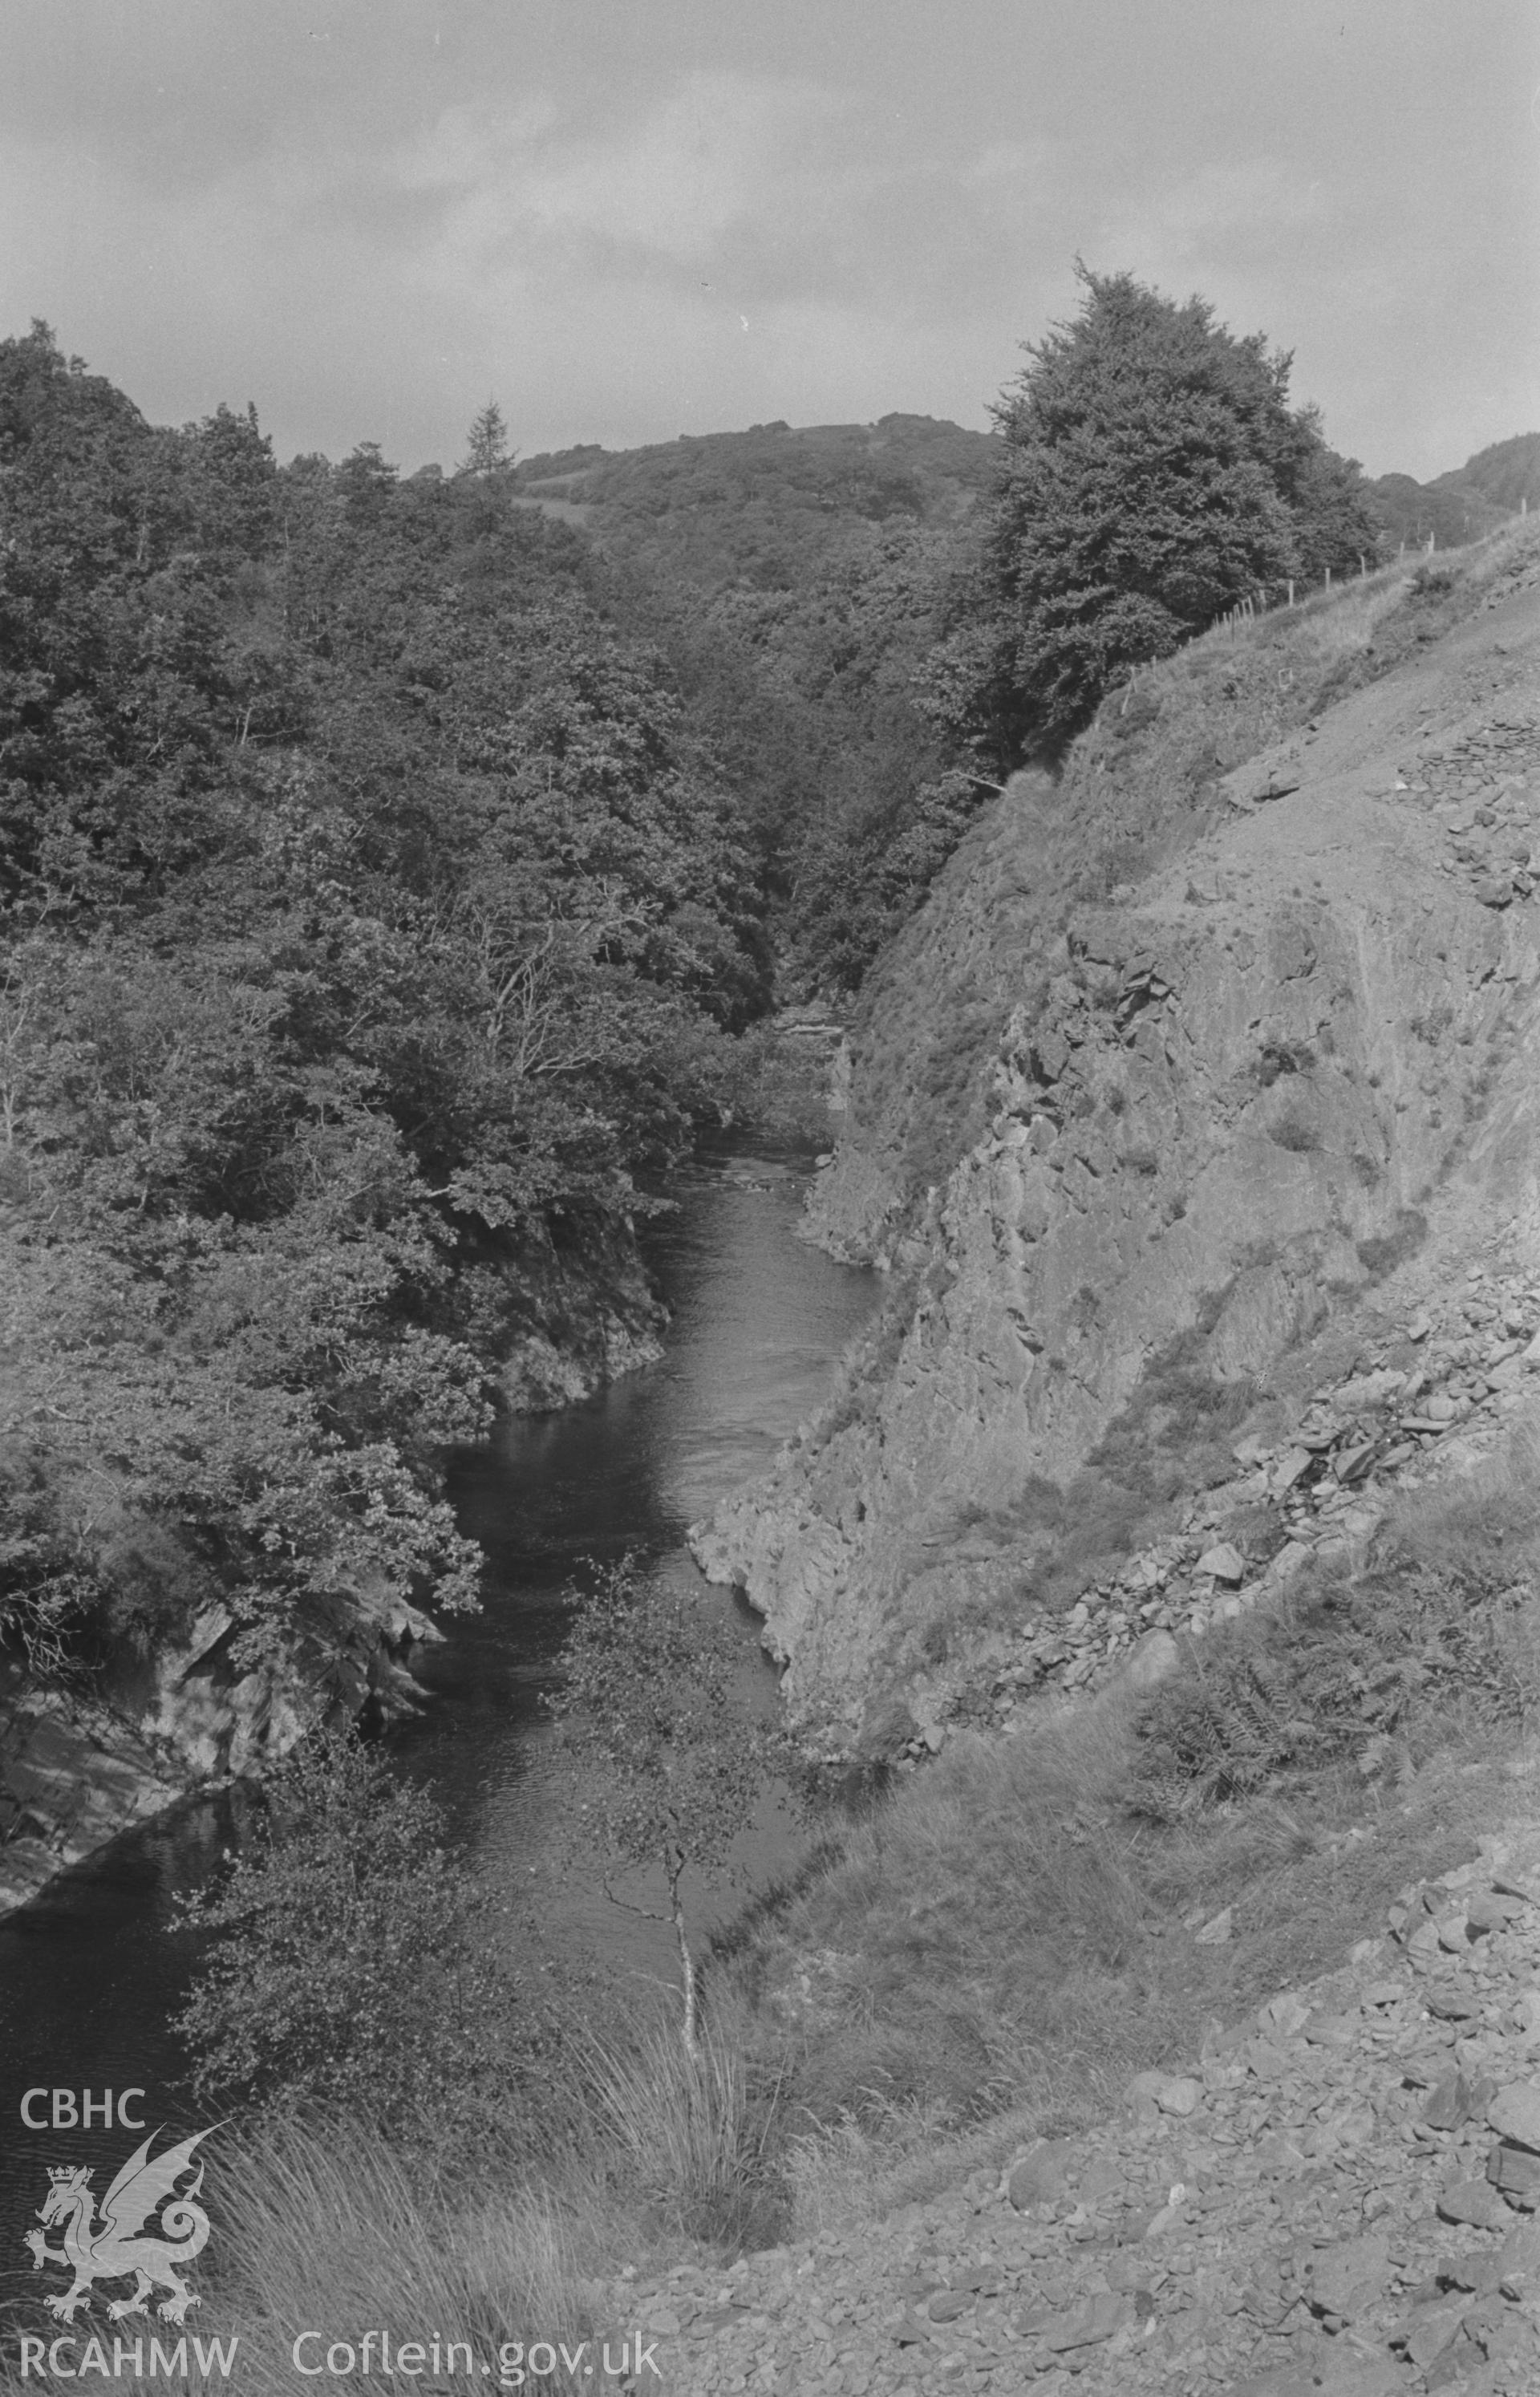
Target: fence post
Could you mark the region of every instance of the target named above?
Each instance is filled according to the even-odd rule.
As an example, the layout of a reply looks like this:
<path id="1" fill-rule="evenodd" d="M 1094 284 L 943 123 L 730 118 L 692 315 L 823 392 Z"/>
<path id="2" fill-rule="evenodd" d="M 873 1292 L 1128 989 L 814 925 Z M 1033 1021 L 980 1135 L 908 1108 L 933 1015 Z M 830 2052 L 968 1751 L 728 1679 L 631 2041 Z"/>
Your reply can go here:
<path id="1" fill-rule="evenodd" d="M 1332 570 L 1329 565 L 1325 569 L 1324 580 L 1324 588 L 1330 589 L 1332 583 Z"/>
<path id="2" fill-rule="evenodd" d="M 1288 605 L 1292 609 L 1295 603 L 1295 585 L 1293 578 L 1290 578 L 1288 582 Z"/>

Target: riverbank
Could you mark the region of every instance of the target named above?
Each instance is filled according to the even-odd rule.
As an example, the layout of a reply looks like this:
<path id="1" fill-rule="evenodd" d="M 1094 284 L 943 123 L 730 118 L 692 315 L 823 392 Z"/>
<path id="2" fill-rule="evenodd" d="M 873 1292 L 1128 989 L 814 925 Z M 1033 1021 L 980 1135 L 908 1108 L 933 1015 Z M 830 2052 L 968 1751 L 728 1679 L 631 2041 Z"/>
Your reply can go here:
<path id="1" fill-rule="evenodd" d="M 150 1819 L 181 1797 L 186 1784 L 170 1760 L 107 1711 L 53 1693 L 41 1693 L 0 1707 L 0 1919 L 38 1895 L 60 1870 L 94 1853 L 129 1825 Z"/>
<path id="2" fill-rule="evenodd" d="M 428 1700 L 423 1664 L 444 1641 L 444 1626 L 424 1610 L 362 1579 L 311 1597 L 303 1636 L 286 1653 L 249 1658 L 234 1612 L 217 1599 L 201 1606 L 183 1634 L 117 1641 L 94 1664 L 52 1685 L 29 1675 L 20 1657 L 11 1659 L 0 1698 L 0 1915 L 37 1895 L 54 1874 L 85 1859 L 122 1832 L 191 1795 L 263 1773 L 310 1728 L 328 1721 L 365 1719 L 375 1729 L 412 1719 Z M 654 1288 L 633 1223 L 573 1223 L 559 1241 L 548 1232 L 498 1266 L 508 1335 L 497 1384 L 505 1419 L 537 1418 L 582 1402 L 661 1359 L 671 1310 Z"/>
<path id="3" fill-rule="evenodd" d="M 488 1937 L 540 2009 L 554 1989 L 597 2020 L 630 2027 L 677 1971 L 670 1934 L 613 1908 L 603 1894 L 600 1861 L 569 1857 L 542 1698 L 569 1622 L 567 1588 L 591 1558 L 634 1553 L 643 1573 L 682 1576 L 731 1629 L 744 1704 L 772 1711 L 776 1686 L 753 1618 L 730 1598 L 703 1590 L 683 1549 L 683 1526 L 763 1465 L 817 1399 L 875 1294 L 871 1277 L 837 1266 L 796 1238 L 813 1148 L 801 1141 L 753 1147 L 728 1136 L 681 1179 L 678 1209 L 644 1230 L 649 1273 L 672 1319 L 664 1358 L 569 1407 L 504 1421 L 495 1442 L 461 1455 L 450 1483 L 462 1528 L 476 1537 L 488 1560 L 479 1613 L 456 1617 L 447 1639 L 412 1657 L 427 1700 L 384 1744 L 396 1772 L 437 1796 L 448 1814 L 453 1847 L 470 1860 L 486 1903 Z M 184 2085 L 187 2059 L 168 2029 L 196 1963 L 196 1941 L 167 1934 L 181 1899 L 223 1871 L 222 1858 L 241 1839 L 244 1784 L 223 1797 L 193 1798 L 150 1817 L 58 1878 L 0 1929 L 0 2043 L 33 2085 L 148 2085 L 155 2119 L 200 2128 Z M 753 1887 L 785 1874 L 798 1853 L 796 1824 L 771 1802 L 738 1843 L 733 1864 Z M 48 2160 L 47 2137 L 12 2151 L 0 2177 L 0 2231 L 20 2235 L 39 2201 L 32 2185 Z M 690 1922 L 703 1944 L 742 1905 L 743 1879 L 691 1890 Z M 95 2132 L 84 2159 L 115 2170 L 122 2158 Z"/>

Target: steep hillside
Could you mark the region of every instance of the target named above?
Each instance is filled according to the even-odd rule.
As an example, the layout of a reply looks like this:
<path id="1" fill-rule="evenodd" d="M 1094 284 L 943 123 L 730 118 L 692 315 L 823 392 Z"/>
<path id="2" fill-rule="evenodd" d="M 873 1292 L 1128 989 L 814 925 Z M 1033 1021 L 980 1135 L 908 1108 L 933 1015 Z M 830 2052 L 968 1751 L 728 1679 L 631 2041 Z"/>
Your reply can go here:
<path id="1" fill-rule="evenodd" d="M 1408 475 L 1391 473 L 1371 484 L 1373 498 L 1390 539 L 1424 546 L 1431 535 L 1440 548 L 1455 546 L 1486 534 L 1528 508 L 1540 507 L 1540 434 L 1526 434 L 1492 445 L 1470 458 L 1464 465 L 1420 485 Z"/>
<path id="2" fill-rule="evenodd" d="M 984 793 L 956 763 L 917 703 L 916 685 L 938 635 L 938 601 L 971 507 L 992 483 L 1000 445 L 993 437 L 925 417 L 891 414 L 876 424 L 789 429 L 783 424 L 669 443 L 615 456 L 591 448 L 524 462 L 513 485 L 522 502 L 581 525 L 604 553 L 634 625 L 664 644 L 754 827 L 772 899 L 776 939 L 787 992 L 853 988 L 875 953 L 909 914 Z"/>
<path id="3" fill-rule="evenodd" d="M 658 1354 L 661 1319 L 636 1248 L 635 1223 L 742 1077 L 730 1037 L 770 997 L 756 869 L 730 795 L 657 649 L 620 631 L 586 542 L 514 505 L 494 474 L 401 484 L 375 449 L 278 468 L 252 410 L 162 430 L 39 327 L 0 352 L 0 1844 L 33 1876 L 169 1784 L 251 1768 L 317 1716 L 400 1709 L 404 1658 L 434 1610 L 474 1604 L 481 1553 L 459 1533 L 444 1491 L 447 1451 L 485 1436 L 496 1410 L 555 1406 Z"/>
<path id="4" fill-rule="evenodd" d="M 1529 509 L 1540 508 L 1540 433 L 1528 433 L 1492 445 L 1472 456 L 1464 466 L 1435 478 L 1431 488 L 1436 490 L 1477 493 L 1506 516 L 1512 516 L 1527 503 Z"/>
<path id="5" fill-rule="evenodd" d="M 987 793 L 919 701 L 947 615 L 949 587 L 999 475 L 1003 442 L 931 418 L 892 413 L 873 425 L 763 426 L 612 454 L 592 445 L 521 462 L 512 486 L 521 502 L 587 531 L 611 564 L 637 627 L 664 641 L 756 828 L 773 894 L 777 942 L 788 991 L 854 989 L 877 952 L 897 935 Z M 1387 542 L 1450 547 L 1490 533 L 1518 511 L 1534 466 L 1535 439 L 1521 435 L 1426 486 L 1392 474 L 1371 487 Z"/>
<path id="6" fill-rule="evenodd" d="M 1532 1236 L 1537 1171 L 1526 1119 L 1540 1028 L 1540 932 L 1529 864 L 1540 773 L 1540 541 L 1522 529 L 1451 565 L 1373 580 L 1330 604 L 1195 645 L 1091 728 L 1058 788 L 1018 782 L 976 826 L 872 990 L 855 1052 L 850 1131 L 813 1205 L 815 1235 L 893 1269 L 886 1319 L 829 1413 L 698 1544 L 709 1572 L 745 1587 L 787 1668 L 792 1703 L 833 1748 L 892 1750 L 1004 1629 L 1065 1612 L 1110 1561 L 1179 1524 L 1198 1492 L 1234 1474 L 1231 1442 L 1249 1427 L 1279 1439 L 1330 1364 L 1320 1343 L 1362 1344 L 1380 1279 L 1418 1248 L 1516 1218 Z"/>

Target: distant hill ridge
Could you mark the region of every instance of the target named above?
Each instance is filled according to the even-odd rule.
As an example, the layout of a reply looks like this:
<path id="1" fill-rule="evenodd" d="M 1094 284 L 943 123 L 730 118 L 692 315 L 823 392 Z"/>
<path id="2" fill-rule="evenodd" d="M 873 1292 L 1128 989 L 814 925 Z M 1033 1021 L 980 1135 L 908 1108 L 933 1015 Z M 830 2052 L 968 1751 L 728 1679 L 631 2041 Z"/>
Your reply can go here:
<path id="1" fill-rule="evenodd" d="M 827 423 L 797 428 L 780 419 L 743 430 L 677 435 L 674 440 L 614 451 L 596 444 L 582 444 L 520 460 L 516 481 L 526 489 L 581 477 L 588 484 L 604 469 L 642 467 L 705 453 L 718 465 L 726 455 L 750 468 L 761 464 L 791 469 L 793 480 L 806 479 L 807 468 L 797 473 L 797 453 L 821 457 L 829 462 L 861 454 L 895 453 L 977 487 L 1000 446 L 996 435 L 970 431 L 948 420 L 896 410 L 871 423 Z"/>
<path id="2" fill-rule="evenodd" d="M 738 432 L 689 435 L 623 452 L 586 444 L 519 462 L 515 490 L 543 506 L 582 507 L 587 527 L 608 543 L 650 555 L 661 539 L 676 564 L 712 588 L 744 578 L 764 587 L 798 583 L 812 565 L 853 529 L 896 520 L 940 530 L 959 521 L 992 482 L 998 438 L 926 416 L 893 413 L 874 423 L 792 427 L 778 422 Z"/>
<path id="3" fill-rule="evenodd" d="M 931 525 L 956 521 L 988 483 L 1000 448 L 997 435 L 969 430 L 949 421 L 895 410 L 871 424 L 827 424 L 795 428 L 781 420 L 738 431 L 687 435 L 625 451 L 586 443 L 523 460 L 516 470 L 516 487 L 534 500 L 581 505 L 590 517 L 646 520 L 676 507 L 731 512 L 748 500 L 797 516 L 811 511 L 878 521 L 897 514 Z M 1369 481 L 1389 536 L 1452 546 L 1484 534 L 1529 504 L 1540 507 L 1540 432 L 1518 435 L 1481 449 L 1463 464 L 1424 483 L 1395 471 Z"/>
<path id="4" fill-rule="evenodd" d="M 1374 479 L 1370 486 L 1390 534 L 1398 540 L 1426 542 L 1430 532 L 1440 547 L 1456 546 L 1493 530 L 1528 506 L 1540 508 L 1540 433 L 1527 433 L 1490 446 L 1471 457 L 1463 467 L 1450 471 L 1425 485 L 1405 475 L 1392 474 Z"/>

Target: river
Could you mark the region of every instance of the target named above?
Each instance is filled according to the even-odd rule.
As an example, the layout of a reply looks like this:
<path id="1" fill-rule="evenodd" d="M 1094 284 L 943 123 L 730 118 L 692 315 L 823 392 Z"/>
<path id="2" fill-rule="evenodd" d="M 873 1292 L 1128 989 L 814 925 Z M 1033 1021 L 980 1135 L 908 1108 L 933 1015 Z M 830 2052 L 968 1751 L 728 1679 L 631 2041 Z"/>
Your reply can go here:
<path id="1" fill-rule="evenodd" d="M 485 1544 L 489 1560 L 482 1613 L 448 1624 L 449 1639 L 420 1666 L 431 1697 L 422 1716 L 390 1734 L 400 1766 L 442 1800 L 459 1836 L 545 1961 L 583 1959 L 619 1989 L 669 1978 L 676 1968 L 666 1934 L 606 1901 L 596 1867 L 576 1870 L 564 1852 L 541 1703 L 568 1617 L 563 1594 L 589 1560 L 635 1554 L 643 1572 L 700 1580 L 684 1547 L 684 1529 L 759 1468 L 825 1391 L 838 1354 L 860 1328 L 877 1295 L 871 1275 L 836 1265 L 794 1236 L 811 1152 L 785 1146 L 736 1152 L 723 1145 L 685 1178 L 676 1212 L 649 1228 L 649 1264 L 674 1318 L 663 1360 L 590 1400 L 544 1417 L 509 1422 L 494 1443 L 460 1462 L 454 1490 L 464 1525 Z M 191 1941 L 166 1929 L 178 1899 L 215 1869 L 236 1828 L 230 1800 L 194 1801 L 99 1853 L 0 1926 L 0 2054 L 5 2063 L 0 2167 L 0 2309 L 21 2295 L 32 2275 L 19 2235 L 42 2197 L 49 2162 L 121 2163 L 131 2142 L 120 2129 L 70 2135 L 27 2132 L 17 2119 L 22 2091 L 141 2088 L 146 2123 L 195 2128 L 180 2045 L 171 2029 L 195 1956 Z M 739 1882 L 696 1895 L 702 1929 L 791 1859 L 796 1828 L 772 1795 L 738 1844 Z M 756 1706 L 774 1706 L 774 1674 L 758 1645 L 758 1623 L 729 1592 L 716 1593 L 742 1641 L 741 1690 Z"/>

